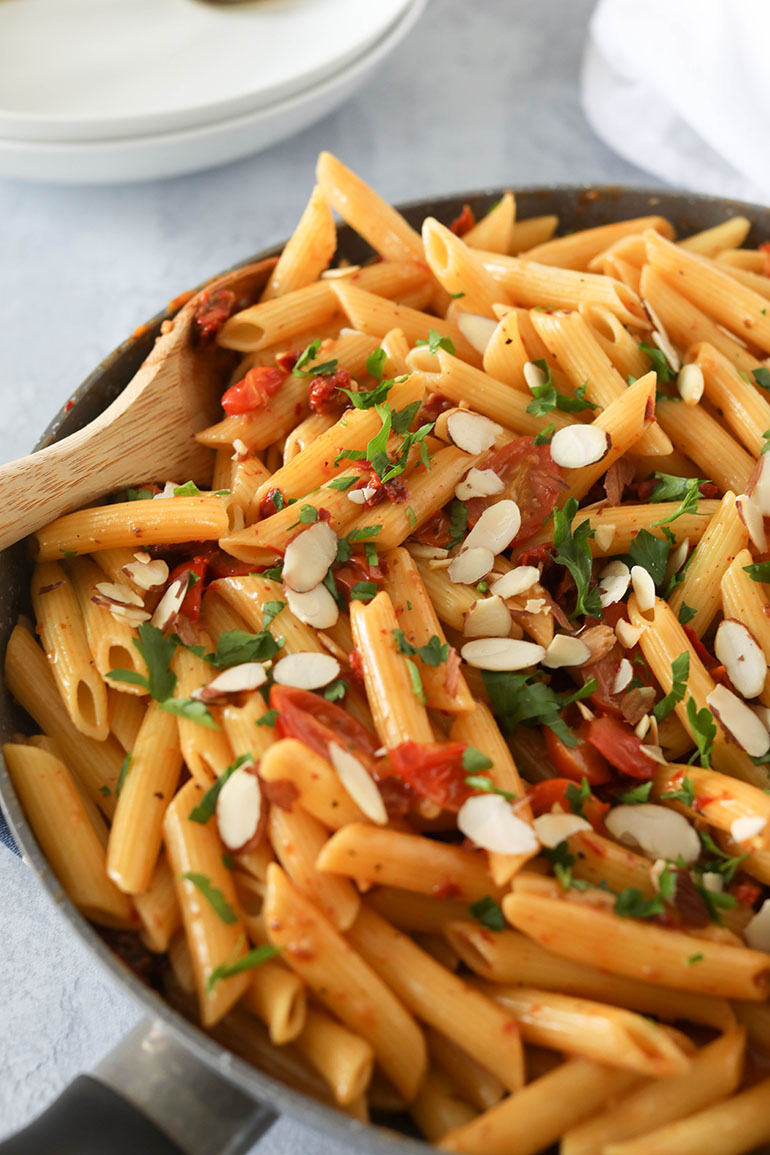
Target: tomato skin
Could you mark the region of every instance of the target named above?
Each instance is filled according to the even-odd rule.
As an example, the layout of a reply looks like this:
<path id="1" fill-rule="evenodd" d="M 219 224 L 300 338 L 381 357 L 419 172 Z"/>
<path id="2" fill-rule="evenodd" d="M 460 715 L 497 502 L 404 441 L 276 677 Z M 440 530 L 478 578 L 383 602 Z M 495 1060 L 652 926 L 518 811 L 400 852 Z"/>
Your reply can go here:
<path id="1" fill-rule="evenodd" d="M 389 751 L 389 758 L 395 774 L 419 794 L 427 798 L 443 809 L 457 812 L 465 801 L 473 792 L 464 781 L 469 772 L 464 767 L 462 761 L 467 745 L 459 742 L 423 743 L 407 740 Z"/>
<path id="2" fill-rule="evenodd" d="M 193 621 L 198 621 L 200 616 L 201 604 L 208 561 L 207 557 L 201 555 L 181 563 L 170 572 L 167 587 L 185 574 L 193 574 L 198 580 L 189 585 L 179 612 Z"/>
<path id="3" fill-rule="evenodd" d="M 452 540 L 452 533 L 448 514 L 443 510 L 438 510 L 421 526 L 413 532 L 413 537 L 422 544 L 442 548 L 448 547 Z"/>
<path id="4" fill-rule="evenodd" d="M 648 780 L 653 777 L 656 764 L 644 751 L 644 745 L 628 725 L 616 718 L 608 715 L 591 720 L 588 724 L 586 735 L 587 741 L 599 751 L 609 763 L 623 774 L 634 778 Z"/>
<path id="5" fill-rule="evenodd" d="M 597 749 L 586 741 L 585 735 L 588 723 L 582 722 L 574 732 L 577 739 L 577 746 L 568 747 L 550 727 L 544 727 L 544 734 L 546 745 L 551 762 L 560 775 L 579 783 L 585 778 L 591 786 L 609 782 L 612 776 L 607 761 Z"/>
<path id="6" fill-rule="evenodd" d="M 369 565 L 360 555 L 354 553 L 349 560 L 334 571 L 334 577 L 337 584 L 343 591 L 349 601 L 354 586 L 361 582 L 373 582 L 380 589 L 384 581 L 384 575 L 382 569 L 378 566 Z"/>
<path id="7" fill-rule="evenodd" d="M 457 236 L 462 236 L 473 228 L 476 222 L 474 214 L 469 204 L 465 203 L 460 213 L 450 224 L 450 230 Z"/>
<path id="8" fill-rule="evenodd" d="M 535 817 L 552 811 L 558 804 L 565 813 L 572 813 L 567 794 L 567 789 L 576 785 L 571 779 L 562 777 L 545 780 L 529 787 L 527 793 Z M 604 832 L 603 819 L 610 806 L 590 794 L 583 804 L 583 808 L 586 818 L 598 833 Z"/>
<path id="9" fill-rule="evenodd" d="M 728 887 L 728 891 L 741 905 L 752 908 L 761 896 L 762 892 L 762 888 L 755 883 L 743 881 L 741 882 L 734 882 Z"/>
<path id="10" fill-rule="evenodd" d="M 230 387 L 222 396 L 221 403 L 224 410 L 230 416 L 248 413 L 266 404 L 270 397 L 280 389 L 286 375 L 280 368 L 265 366 L 258 366 L 249 370 L 242 380 Z"/>
<path id="11" fill-rule="evenodd" d="M 279 713 L 276 725 L 281 737 L 294 737 L 323 757 L 328 759 L 330 742 L 336 743 L 354 751 L 358 757 L 364 756 L 364 760 L 373 759 L 375 751 L 379 748 L 379 740 L 343 709 L 313 693 L 291 687 L 274 684 L 270 692 L 270 706 Z"/>
<path id="12" fill-rule="evenodd" d="M 558 500 L 564 493 L 566 488 L 561 469 L 551 458 L 549 445 L 536 446 L 533 437 L 520 437 L 495 452 L 487 460 L 484 467 L 493 470 L 505 483 L 505 492 L 500 496 L 509 497 L 516 501 L 521 512 L 521 526 L 514 543 L 519 546 L 528 540 L 541 527 L 552 512 Z"/>

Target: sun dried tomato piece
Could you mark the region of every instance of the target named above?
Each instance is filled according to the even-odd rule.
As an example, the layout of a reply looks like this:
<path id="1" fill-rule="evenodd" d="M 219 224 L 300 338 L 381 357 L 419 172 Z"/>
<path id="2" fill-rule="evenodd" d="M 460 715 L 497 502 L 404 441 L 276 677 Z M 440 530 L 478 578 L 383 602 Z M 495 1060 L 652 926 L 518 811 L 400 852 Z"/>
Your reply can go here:
<path id="1" fill-rule="evenodd" d="M 197 343 L 204 347 L 212 343 L 233 311 L 235 304 L 235 294 L 229 289 L 220 289 L 211 294 L 205 289 L 201 295 L 201 300 L 196 308 L 193 324 L 193 332 Z"/>

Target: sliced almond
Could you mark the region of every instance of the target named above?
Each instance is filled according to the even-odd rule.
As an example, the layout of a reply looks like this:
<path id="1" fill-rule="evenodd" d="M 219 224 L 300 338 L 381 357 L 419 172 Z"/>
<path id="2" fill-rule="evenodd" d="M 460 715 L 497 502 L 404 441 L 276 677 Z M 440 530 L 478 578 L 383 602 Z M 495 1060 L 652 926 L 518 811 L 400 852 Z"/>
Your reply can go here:
<path id="1" fill-rule="evenodd" d="M 553 849 L 572 835 L 581 831 L 591 831 L 592 827 L 587 820 L 577 815 L 569 813 L 548 813 L 534 819 L 533 824 L 536 833 L 541 845 Z"/>
<path id="2" fill-rule="evenodd" d="M 715 871 L 706 871 L 701 874 L 700 879 L 702 886 L 709 890 L 719 893 L 724 892 L 724 879 L 723 875 Z"/>
<path id="3" fill-rule="evenodd" d="M 660 858 L 676 861 L 680 855 L 687 866 L 697 861 L 701 851 L 701 845 L 697 833 L 686 818 L 673 809 L 655 804 L 644 803 L 636 805 L 620 805 L 610 810 L 605 817 L 605 824 L 613 837 L 624 845 L 641 851 L 645 856 L 654 860 Z"/>
<path id="4" fill-rule="evenodd" d="M 360 266 L 352 264 L 350 265 L 340 266 L 329 268 L 323 271 L 321 275 L 321 279 L 342 279 L 354 275 L 360 271 Z"/>
<path id="5" fill-rule="evenodd" d="M 498 637 L 507 637 L 510 631 L 512 623 L 512 617 L 504 601 L 498 595 L 476 600 L 465 615 L 463 630 L 464 636 L 469 638 Z"/>
<path id="6" fill-rule="evenodd" d="M 746 943 L 750 948 L 770 954 L 770 899 L 765 899 L 759 910 L 745 927 L 743 932 Z"/>
<path id="7" fill-rule="evenodd" d="M 547 381 L 546 375 L 541 368 L 532 361 L 527 361 L 523 367 L 523 375 L 527 385 L 530 390 L 534 390 L 543 386 Z"/>
<path id="8" fill-rule="evenodd" d="M 154 612 L 150 623 L 160 630 L 165 631 L 175 619 L 180 610 L 185 598 L 189 583 L 189 573 L 184 573 L 170 584 L 163 595 Z"/>
<path id="9" fill-rule="evenodd" d="M 646 298 L 642 298 L 642 304 L 653 326 L 652 340 L 664 354 L 672 370 L 677 374 L 682 364 L 680 356 L 671 341 L 659 316 L 651 304 Z"/>
<path id="10" fill-rule="evenodd" d="M 530 614 L 538 614 L 544 611 L 549 614 L 550 608 L 546 598 L 533 598 L 527 600 L 525 604 L 524 611 Z"/>
<path id="11" fill-rule="evenodd" d="M 731 682 L 744 698 L 752 698 L 758 696 L 764 687 L 768 668 L 762 649 L 746 626 L 736 619 L 725 618 L 718 627 L 715 638 L 715 653 L 720 662 L 724 665 Z"/>
<path id="12" fill-rule="evenodd" d="M 374 487 L 365 486 L 360 488 L 351 489 L 347 491 L 347 496 L 348 500 L 357 505 L 365 505 L 377 492 Z"/>
<path id="13" fill-rule="evenodd" d="M 752 757 L 762 757 L 770 748 L 770 734 L 750 707 L 724 685 L 717 685 L 706 698 L 706 703 L 723 728 L 734 741 Z"/>
<path id="14" fill-rule="evenodd" d="M 622 717 L 632 726 L 636 726 L 653 706 L 656 694 L 655 688 L 647 686 L 636 686 L 624 694 L 621 704 Z M 644 734 L 638 736 L 645 737 Z M 657 734 L 655 740 L 657 741 Z"/>
<path id="15" fill-rule="evenodd" d="M 645 568 L 639 565 L 634 565 L 630 571 L 631 582 L 635 593 L 639 609 L 643 613 L 653 610 L 655 606 L 656 594 L 653 578 Z"/>
<path id="16" fill-rule="evenodd" d="M 468 642 L 461 648 L 461 656 L 469 665 L 475 668 L 500 671 L 525 669 L 542 661 L 546 650 L 538 644 L 517 639 L 503 638 L 486 638 Z"/>
<path id="17" fill-rule="evenodd" d="M 634 732 L 639 739 L 642 741 L 650 729 L 651 722 L 651 718 L 649 714 L 645 714 L 639 721 L 634 728 Z"/>
<path id="18" fill-rule="evenodd" d="M 623 619 L 619 619 L 616 624 L 615 631 L 618 640 L 624 648 L 629 649 L 634 647 L 638 643 L 642 633 L 642 628 L 635 626 Z"/>
<path id="19" fill-rule="evenodd" d="M 517 535 L 521 526 L 521 516 L 518 504 L 510 499 L 503 499 L 486 509 L 464 541 L 463 548 L 468 549 L 480 547 L 490 550 L 495 555 L 506 549 Z"/>
<path id="20" fill-rule="evenodd" d="M 341 670 L 340 663 L 331 655 L 324 653 L 300 651 L 286 656 L 278 661 L 273 668 L 274 679 L 279 684 L 307 690 L 320 689 L 339 677 Z"/>
<path id="21" fill-rule="evenodd" d="M 181 483 L 173 481 L 167 481 L 164 486 L 164 489 L 153 495 L 153 500 L 168 499 L 175 497 L 175 489 L 180 487 Z"/>
<path id="22" fill-rule="evenodd" d="M 510 804 L 502 796 L 490 793 L 474 795 L 467 799 L 457 815 L 457 824 L 460 831 L 480 848 L 493 853 L 508 854 L 524 854 L 536 852 L 540 846 L 532 826 L 514 813 Z"/>
<path id="23" fill-rule="evenodd" d="M 332 741 L 328 748 L 330 757 L 343 788 L 364 814 L 373 822 L 379 825 L 386 825 L 388 821 L 388 814 L 379 789 L 364 765 L 351 753 Z"/>
<path id="24" fill-rule="evenodd" d="M 498 323 L 494 320 L 481 315 L 467 312 L 459 312 L 455 319 L 457 326 L 465 338 L 479 353 L 484 354 Z"/>
<path id="25" fill-rule="evenodd" d="M 542 664 L 548 668 L 576 667 L 584 664 L 590 660 L 591 652 L 588 646 L 578 638 L 567 634 L 556 634 L 547 647 L 545 653 Z"/>
<path id="26" fill-rule="evenodd" d="M 598 581 L 598 589 L 601 605 L 607 607 L 620 601 L 625 595 L 631 583 L 631 572 L 625 563 L 619 560 L 613 560 L 601 571 Z"/>
<path id="27" fill-rule="evenodd" d="M 587 706 L 585 702 L 578 700 L 575 704 L 582 718 L 587 721 L 592 721 L 596 716 L 592 710 Z"/>
<path id="28" fill-rule="evenodd" d="M 595 531 L 594 540 L 598 550 L 605 555 L 609 550 L 615 537 L 617 527 L 613 524 L 600 524 Z"/>
<path id="29" fill-rule="evenodd" d="M 247 662 L 228 668 L 218 675 L 205 686 L 192 691 L 190 697 L 208 703 L 226 700 L 228 695 L 255 690 L 264 685 L 267 680 L 267 674 L 264 666 L 258 662 Z"/>
<path id="30" fill-rule="evenodd" d="M 121 583 L 97 582 L 94 588 L 96 592 L 104 601 L 98 604 L 110 603 L 116 605 L 143 608 L 144 604 L 143 598 L 130 587 Z"/>
<path id="31" fill-rule="evenodd" d="M 696 406 L 702 398 L 705 385 L 703 372 L 697 363 L 690 363 L 683 366 L 677 375 L 677 388 L 679 395 L 687 406 Z"/>
<path id="32" fill-rule="evenodd" d="M 767 551 L 767 537 L 763 515 L 757 503 L 748 494 L 743 494 L 736 497 L 736 508 L 740 518 L 747 530 L 754 546 L 758 551 L 763 553 Z"/>
<path id="33" fill-rule="evenodd" d="M 116 620 L 128 623 L 131 627 L 136 627 L 145 622 L 149 622 L 151 618 L 151 614 L 146 610 L 131 606 L 111 603 L 105 600 L 100 600 L 98 595 L 94 595 L 91 600 L 96 604 L 102 606 L 107 609 Z"/>
<path id="34" fill-rule="evenodd" d="M 302 622 L 320 630 L 331 628 L 337 623 L 339 616 L 339 609 L 335 600 L 329 591 L 322 583 L 313 589 L 300 594 L 284 584 L 284 591 L 290 611 Z"/>
<path id="35" fill-rule="evenodd" d="M 556 464 L 565 468 L 580 468 L 599 462 L 611 449 L 611 438 L 608 432 L 594 425 L 585 425 L 575 424 L 563 427 L 555 432 L 550 444 L 551 458 Z"/>
<path id="36" fill-rule="evenodd" d="M 667 561 L 665 575 L 667 581 L 683 567 L 688 555 L 690 542 L 689 538 L 684 538 L 671 552 Z"/>
<path id="37" fill-rule="evenodd" d="M 494 564 L 494 555 L 490 549 L 479 547 L 464 550 L 453 559 L 448 568 L 449 577 L 452 582 L 458 584 L 475 584 L 490 572 Z"/>
<path id="38" fill-rule="evenodd" d="M 246 460 L 249 456 L 250 452 L 248 447 L 241 439 L 236 437 L 233 441 L 232 444 L 234 452 L 231 456 L 231 460 L 239 462 Z"/>
<path id="39" fill-rule="evenodd" d="M 540 571 L 538 567 L 527 565 L 516 567 L 493 582 L 490 588 L 490 592 L 502 598 L 514 597 L 523 593 L 530 589 L 539 581 Z"/>
<path id="40" fill-rule="evenodd" d="M 482 454 L 492 447 L 497 436 L 503 432 L 502 426 L 477 413 L 456 408 L 447 414 L 445 425 L 447 435 L 450 441 L 463 451 L 475 455 Z M 439 431 L 437 422 L 437 435 L 442 436 Z"/>
<path id="41" fill-rule="evenodd" d="M 327 522 L 318 521 L 292 539 L 286 547 L 282 576 L 284 584 L 300 593 L 308 592 L 321 583 L 337 555 L 338 538 Z"/>
<path id="42" fill-rule="evenodd" d="M 169 571 L 167 563 L 161 559 L 130 563 L 122 567 L 122 572 L 139 587 L 144 590 L 156 589 L 164 586 L 168 579 Z"/>
<path id="43" fill-rule="evenodd" d="M 612 688 L 612 693 L 619 694 L 625 690 L 633 678 L 633 669 L 630 661 L 624 657 L 621 661 Z"/>
<path id="44" fill-rule="evenodd" d="M 260 840 L 266 820 L 266 809 L 261 781 L 253 763 L 241 766 L 230 775 L 220 790 L 216 805 L 216 821 L 219 835 L 225 848 L 232 853 L 239 853 L 253 848 Z"/>
<path id="45" fill-rule="evenodd" d="M 770 708 L 758 703 L 756 704 L 752 704 L 752 710 L 766 728 L 770 731 Z"/>
<path id="46" fill-rule="evenodd" d="M 616 643 L 615 634 L 611 627 L 603 623 L 583 629 L 579 635 L 580 639 L 591 650 L 591 661 L 598 661 L 613 649 Z"/>
<path id="47" fill-rule="evenodd" d="M 133 555 L 134 559 L 141 564 L 145 565 L 150 563 L 153 559 L 151 554 L 146 551 L 136 551 Z"/>
<path id="48" fill-rule="evenodd" d="M 472 467 L 465 476 L 457 485 L 455 489 L 455 496 L 462 501 L 466 501 L 472 498 L 490 496 L 501 493 L 505 487 L 501 478 L 492 469 L 482 470 Z"/>
<path id="49" fill-rule="evenodd" d="M 431 559 L 446 559 L 450 556 L 448 550 L 440 547 L 427 545 L 417 542 L 410 542 L 407 547 L 412 557 L 426 560 Z"/>
<path id="50" fill-rule="evenodd" d="M 749 483 L 749 492 L 755 504 L 763 516 L 770 516 L 770 454 L 760 456 L 758 465 Z"/>
<path id="51" fill-rule="evenodd" d="M 744 816 L 738 818 L 733 821 L 730 827 L 730 837 L 737 843 L 744 843 L 756 838 L 764 831 L 767 823 L 766 818 L 759 816 Z"/>

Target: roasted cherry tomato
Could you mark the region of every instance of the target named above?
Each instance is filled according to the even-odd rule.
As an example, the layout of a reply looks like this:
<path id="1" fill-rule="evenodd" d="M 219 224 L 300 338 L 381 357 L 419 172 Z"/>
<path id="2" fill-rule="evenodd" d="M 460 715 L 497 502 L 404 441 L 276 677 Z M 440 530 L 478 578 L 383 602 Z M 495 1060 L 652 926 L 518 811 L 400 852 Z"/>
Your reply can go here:
<path id="1" fill-rule="evenodd" d="M 586 740 L 599 751 L 610 764 L 623 774 L 640 779 L 651 779 L 657 763 L 645 752 L 645 747 L 629 725 L 615 717 L 605 716 L 593 719 L 587 725 Z"/>
<path id="2" fill-rule="evenodd" d="M 230 387 L 222 396 L 222 407 L 229 416 L 247 413 L 265 405 L 271 396 L 281 388 L 286 375 L 279 367 L 258 366 L 249 370 L 242 380 Z"/>
<path id="3" fill-rule="evenodd" d="M 528 788 L 527 793 L 533 812 L 536 817 L 549 812 L 558 804 L 565 813 L 572 813 L 567 790 L 571 793 L 576 789 L 576 784 L 568 778 L 553 778 L 538 783 Z M 609 808 L 608 804 L 602 802 L 590 793 L 581 806 L 586 818 L 598 833 L 604 832 L 603 819 Z"/>
<path id="4" fill-rule="evenodd" d="M 522 522 L 514 543 L 519 546 L 525 542 L 543 525 L 566 490 L 560 467 L 553 462 L 548 445 L 536 446 L 532 437 L 519 437 L 494 453 L 485 463 L 485 468 L 493 470 L 505 483 L 504 495 L 516 501 L 520 509 Z"/>
<path id="5" fill-rule="evenodd" d="M 181 563 L 172 570 L 169 575 L 167 586 L 187 573 L 192 576 L 179 612 L 193 621 L 197 621 L 200 615 L 201 603 L 208 563 L 208 558 L 204 556 L 197 556 L 189 560 Z"/>
<path id="6" fill-rule="evenodd" d="M 590 785 L 600 785 L 610 780 L 612 776 L 607 761 L 597 749 L 586 741 L 587 722 L 583 721 L 573 732 L 578 742 L 573 748 L 565 744 L 551 728 L 545 727 L 543 733 L 551 762 L 560 775 L 579 783 L 585 778 Z"/>
<path id="7" fill-rule="evenodd" d="M 280 714 L 276 725 L 282 737 L 294 737 L 326 759 L 330 743 L 335 743 L 372 759 L 379 746 L 379 740 L 342 708 L 309 691 L 274 684 L 270 692 L 270 706 Z"/>
<path id="8" fill-rule="evenodd" d="M 463 756 L 467 747 L 465 743 L 451 742 L 423 743 L 407 740 L 389 751 L 390 762 L 396 775 L 407 783 L 419 794 L 446 810 L 457 811 L 473 791 L 467 786 L 465 779 L 469 773 L 463 766 Z"/>

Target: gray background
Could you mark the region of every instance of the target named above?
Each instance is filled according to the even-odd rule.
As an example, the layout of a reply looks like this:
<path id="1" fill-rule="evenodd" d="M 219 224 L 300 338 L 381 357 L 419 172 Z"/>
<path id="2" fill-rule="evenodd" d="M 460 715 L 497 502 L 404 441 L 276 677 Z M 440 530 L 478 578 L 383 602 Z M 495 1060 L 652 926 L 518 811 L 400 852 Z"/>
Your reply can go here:
<path id="1" fill-rule="evenodd" d="M 577 182 L 658 183 L 609 152 L 588 127 L 579 104 L 580 57 L 593 0 L 434 0 L 413 33 L 370 83 L 339 111 L 293 139 L 245 161 L 194 176 L 132 186 L 94 188 L 43 186 L 0 180 L 0 462 L 28 452 L 42 427 L 102 357 L 178 292 L 290 233 L 312 185 L 315 156 L 322 147 L 335 152 L 392 201 L 482 186 Z M 0 920 L 4 940 L 0 958 L 0 1136 L 14 1130 L 35 1114 L 79 1071 L 88 1069 L 138 1018 L 135 1006 L 114 983 L 97 969 L 16 858 L 0 846 Z M 295 1152 L 336 1155 L 337 1147 L 282 1119 L 258 1146 L 260 1155 Z"/>

